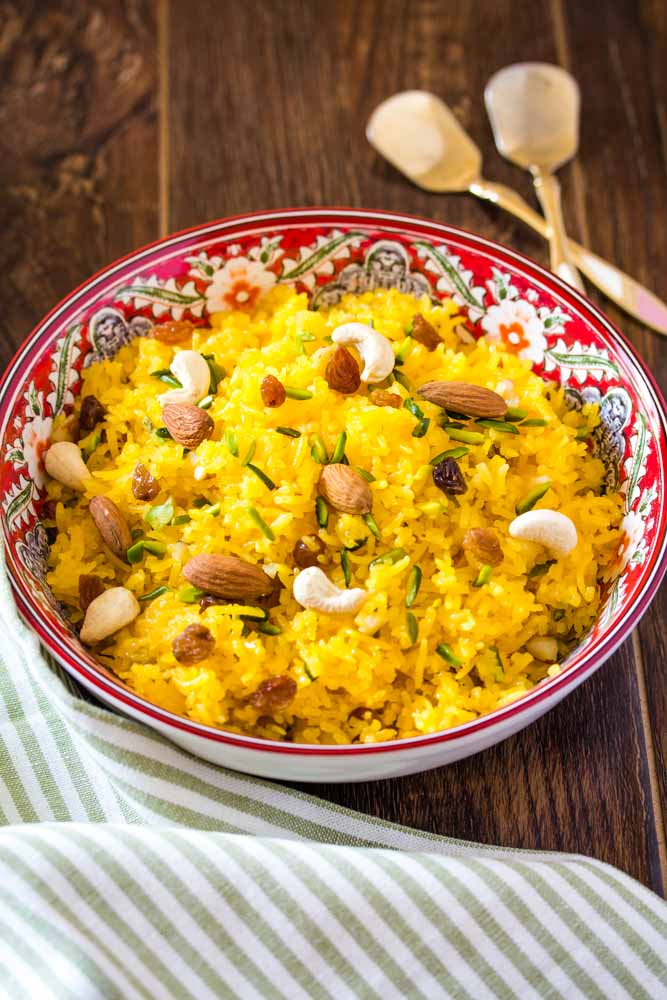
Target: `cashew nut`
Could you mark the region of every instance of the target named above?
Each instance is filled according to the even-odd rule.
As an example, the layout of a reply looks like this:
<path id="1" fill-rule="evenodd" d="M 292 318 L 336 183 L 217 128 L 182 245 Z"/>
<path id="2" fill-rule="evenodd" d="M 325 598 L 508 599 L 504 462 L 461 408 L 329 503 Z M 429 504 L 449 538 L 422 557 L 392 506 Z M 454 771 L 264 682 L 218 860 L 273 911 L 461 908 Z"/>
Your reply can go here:
<path id="1" fill-rule="evenodd" d="M 340 589 L 330 581 L 321 569 L 317 567 L 310 567 L 301 571 L 295 579 L 293 586 L 293 597 L 304 607 L 331 613 L 350 613 L 356 611 L 367 597 L 367 592 L 360 588 L 346 589 Z"/>
<path id="2" fill-rule="evenodd" d="M 173 374 L 181 383 L 182 388 L 174 389 L 162 394 L 158 398 L 162 406 L 171 403 L 188 403 L 195 405 L 208 394 L 210 383 L 210 370 L 204 358 L 198 352 L 191 350 L 183 350 L 177 353 L 169 368 Z"/>
<path id="3" fill-rule="evenodd" d="M 566 556 L 576 547 L 578 540 L 577 532 L 574 524 L 570 518 L 559 512 L 549 509 L 539 509 L 525 512 L 513 520 L 509 526 L 509 533 L 512 537 L 536 542 L 541 544 L 551 551 L 555 556 Z"/>
<path id="4" fill-rule="evenodd" d="M 364 363 L 364 368 L 361 374 L 362 382 L 379 382 L 385 379 L 393 370 L 395 363 L 395 358 L 390 341 L 371 327 L 365 324 L 357 322 L 349 322 L 338 327 L 332 334 L 332 339 L 335 343 L 355 346 Z"/>
<path id="5" fill-rule="evenodd" d="M 83 459 L 78 445 L 69 441 L 59 441 L 51 445 L 44 457 L 45 469 L 49 476 L 68 487 L 78 491 L 83 489 L 84 482 L 90 477 L 90 473 Z"/>
<path id="6" fill-rule="evenodd" d="M 558 658 L 558 645 L 555 638 L 547 636 L 535 636 L 527 642 L 525 647 L 528 653 L 536 659 L 548 663 L 554 663 Z"/>
<path id="7" fill-rule="evenodd" d="M 106 590 L 91 602 L 87 609 L 80 635 L 81 642 L 90 645 L 96 644 L 130 623 L 140 612 L 140 606 L 133 593 L 124 587 L 116 587 Z"/>

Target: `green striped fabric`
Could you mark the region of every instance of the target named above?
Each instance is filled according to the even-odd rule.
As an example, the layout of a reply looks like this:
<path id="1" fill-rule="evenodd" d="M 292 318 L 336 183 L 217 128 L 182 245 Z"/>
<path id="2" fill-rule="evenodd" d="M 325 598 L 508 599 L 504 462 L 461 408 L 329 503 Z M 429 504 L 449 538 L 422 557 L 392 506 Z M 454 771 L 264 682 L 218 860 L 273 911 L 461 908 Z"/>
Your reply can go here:
<path id="1" fill-rule="evenodd" d="M 17 618 L 4 573 L 0 570 L 0 814 L 0 998 L 88 1000 L 239 997 L 340 998 L 637 998 L 667 998 L 667 907 L 657 896 L 615 869 L 584 857 L 490 848 L 428 835 L 371 819 L 266 782 L 225 771 L 192 758 L 142 726 L 91 704 L 59 669 L 45 659 L 34 636 Z"/>

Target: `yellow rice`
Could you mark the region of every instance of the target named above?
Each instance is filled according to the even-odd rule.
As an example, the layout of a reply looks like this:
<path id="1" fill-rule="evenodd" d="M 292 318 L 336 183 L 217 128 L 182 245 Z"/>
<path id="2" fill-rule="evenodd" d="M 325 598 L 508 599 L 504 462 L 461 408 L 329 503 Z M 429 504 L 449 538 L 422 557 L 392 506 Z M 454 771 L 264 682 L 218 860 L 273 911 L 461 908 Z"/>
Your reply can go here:
<path id="1" fill-rule="evenodd" d="M 103 661 L 140 695 L 166 709 L 226 730 L 309 743 L 373 742 L 434 732 L 471 720 L 519 697 L 557 668 L 536 661 L 524 649 L 529 638 L 546 634 L 559 638 L 561 658 L 589 628 L 599 608 L 601 578 L 619 544 L 620 499 L 601 493 L 604 468 L 576 430 L 598 423 L 597 407 L 568 412 L 561 393 L 531 373 L 529 364 L 485 341 L 463 346 L 456 333 L 457 309 L 450 300 L 438 306 L 392 290 L 345 297 L 337 307 L 312 312 L 305 297 L 282 287 L 271 292 L 251 313 L 239 311 L 213 315 L 210 329 L 197 329 L 187 346 L 214 356 L 227 372 L 210 411 L 216 432 L 196 449 L 196 462 L 206 468 L 206 480 L 194 481 L 192 460 L 175 441 L 157 439 L 153 429 L 163 425 L 158 397 L 167 388 L 150 374 L 169 367 L 177 349 L 150 338 L 136 339 L 113 359 L 86 369 L 81 395 L 93 394 L 107 407 L 106 438 L 88 462 L 93 476 L 78 503 L 56 482 L 49 483 L 49 495 L 57 500 L 57 537 L 51 551 L 49 585 L 78 622 L 78 575 L 97 574 L 109 585 L 125 585 L 139 597 L 164 584 L 171 591 L 143 604 L 140 616 L 102 647 Z M 458 444 L 437 424 L 438 407 L 419 403 L 432 422 L 424 438 L 412 437 L 416 417 L 406 410 L 371 405 L 365 389 L 346 397 L 330 390 L 323 374 L 332 347 L 325 339 L 343 321 L 373 321 L 375 328 L 398 345 L 417 310 L 438 329 L 444 343 L 432 354 L 414 340 L 402 370 L 414 387 L 433 379 L 466 381 L 495 389 L 509 380 L 522 408 L 548 423 L 513 435 L 491 431 L 458 462 L 469 490 L 449 502 L 433 482 L 430 458 Z M 311 458 L 309 436 L 320 432 L 330 452 L 340 431 L 346 430 L 348 462 L 372 473 L 373 512 L 382 534 L 376 541 L 360 517 L 331 513 L 328 527 L 318 531 L 328 550 L 323 567 L 335 584 L 344 587 L 340 548 L 368 536 L 366 546 L 349 554 L 353 586 L 366 588 L 370 596 L 355 615 L 329 615 L 301 608 L 292 597 L 293 547 L 300 537 L 317 531 L 314 503 L 321 466 Z M 277 573 L 285 589 L 269 617 L 283 632 L 275 638 L 244 627 L 237 606 L 213 606 L 200 615 L 198 605 L 182 603 L 183 563 L 200 552 L 235 554 Z M 527 575 L 549 555 L 536 543 L 512 539 L 507 530 L 517 503 L 545 476 L 553 485 L 536 506 L 560 510 L 571 518 L 580 534 L 577 548 L 538 577 Z M 138 566 L 124 566 L 104 546 L 87 510 L 89 498 L 104 493 L 118 505 L 131 527 L 169 546 L 164 559 L 148 554 Z M 473 587 L 479 568 L 460 548 L 464 534 L 472 527 L 492 527 L 501 541 L 504 559 L 485 586 Z M 205 661 L 189 666 L 178 664 L 172 652 L 172 639 L 192 622 L 205 623 L 215 638 L 215 650 Z M 264 679 L 287 674 L 297 683 L 297 695 L 288 708 L 269 718 L 248 700 Z M 313 398 L 266 410 L 259 392 L 265 375 L 313 391 Z M 153 531 L 142 519 L 147 508 L 170 498 L 190 522 Z M 148 504 L 135 500 L 131 490 L 132 472 L 139 461 L 147 465 L 160 484 L 160 494 Z M 424 575 L 412 609 L 420 631 L 413 645 L 408 632 L 405 599 L 410 568 L 418 563 Z M 256 440 L 255 462 L 278 486 L 273 493 L 240 461 Z M 394 565 L 368 566 L 373 557 L 400 546 L 408 554 Z M 252 505 L 274 532 L 275 542 L 265 537 L 247 512 Z M 454 667 L 435 652 L 438 644 L 447 643 L 462 665 Z M 240 458 L 232 456 L 225 442 L 226 429 L 237 431 Z M 192 503 L 202 497 L 221 508 L 217 518 Z M 298 440 L 275 433 L 277 425 L 301 430 Z"/>

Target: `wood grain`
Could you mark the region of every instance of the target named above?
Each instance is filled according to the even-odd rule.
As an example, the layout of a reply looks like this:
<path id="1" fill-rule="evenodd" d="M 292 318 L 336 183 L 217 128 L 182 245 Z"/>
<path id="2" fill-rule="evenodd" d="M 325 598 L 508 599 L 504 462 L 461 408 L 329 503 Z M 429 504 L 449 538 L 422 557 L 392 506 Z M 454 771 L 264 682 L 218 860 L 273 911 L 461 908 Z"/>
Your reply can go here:
<path id="1" fill-rule="evenodd" d="M 338 204 L 404 210 L 481 232 L 546 263 L 546 246 L 521 224 L 466 196 L 430 196 L 412 187 L 373 152 L 364 139 L 364 123 L 375 104 L 394 91 L 415 86 L 441 93 L 483 150 L 486 173 L 533 198 L 530 178 L 496 155 L 481 98 L 486 79 L 500 66 L 529 57 L 568 64 L 581 81 L 584 111 L 580 157 L 562 171 L 565 216 L 571 232 L 667 297 L 667 230 L 662 223 L 667 155 L 667 24 L 660 0 L 613 0 L 590 8 L 573 0 L 547 0 L 518 6 L 507 0 L 457 4 L 436 0 L 254 0 L 248 5 L 200 0 L 10 3 L 0 1 L 0 220 L 5 238 L 0 242 L 1 335 L 4 357 L 55 300 L 105 262 L 162 232 L 227 214 L 290 205 Z M 308 788 L 334 801 L 395 821 L 483 843 L 584 852 L 614 863 L 660 892 L 660 794 L 666 802 L 665 595 L 663 591 L 639 631 L 645 678 L 629 644 L 553 712 L 504 744 L 446 769 L 388 782 Z M 649 360 L 664 388 L 667 384 L 664 343 L 636 326 L 593 293 Z"/>
<path id="2" fill-rule="evenodd" d="M 11 343 L 18 345 L 45 311 L 77 284 L 116 257 L 156 236 L 156 199 L 155 32 L 150 2 L 57 3 L 44 4 L 38 1 L 0 4 L 0 287 L 1 291 L 0 336 L 6 359 Z"/>
<path id="3" fill-rule="evenodd" d="M 398 209 L 436 217 L 507 242 L 545 264 L 545 245 L 514 221 L 465 197 L 436 198 L 411 187 L 364 143 L 363 126 L 376 102 L 396 90 L 417 86 L 443 93 L 480 145 L 494 177 L 517 187 L 532 199 L 530 179 L 496 156 L 480 98 L 487 78 L 498 67 L 525 57 L 557 61 L 557 38 L 549 5 L 523 5 L 522 16 L 507 23 L 507 4 L 452 5 L 428 3 L 266 3 L 239 10 L 220 28 L 198 8 L 196 17 L 185 18 L 187 4 L 173 0 L 169 16 L 180 25 L 184 49 L 198 52 L 212 75 L 193 77 L 180 57 L 170 62 L 170 134 L 173 153 L 169 223 L 176 229 L 206 217 L 287 204 L 343 204 Z M 390 782 L 317 788 L 326 798 L 396 821 L 473 840 L 592 853 L 622 867 L 657 889 L 662 885 L 655 822 L 636 674 L 628 646 L 592 680 L 543 721 L 497 748 L 447 769 Z M 580 166 L 579 197 L 571 182 L 572 167 L 564 171 L 565 209 L 573 236 L 585 236 L 594 212 L 608 214 L 600 203 L 589 205 L 580 195 L 586 180 L 586 161 Z M 181 151 L 206 142 L 211 154 L 184 164 Z M 249 36 L 263 59 L 245 57 Z"/>

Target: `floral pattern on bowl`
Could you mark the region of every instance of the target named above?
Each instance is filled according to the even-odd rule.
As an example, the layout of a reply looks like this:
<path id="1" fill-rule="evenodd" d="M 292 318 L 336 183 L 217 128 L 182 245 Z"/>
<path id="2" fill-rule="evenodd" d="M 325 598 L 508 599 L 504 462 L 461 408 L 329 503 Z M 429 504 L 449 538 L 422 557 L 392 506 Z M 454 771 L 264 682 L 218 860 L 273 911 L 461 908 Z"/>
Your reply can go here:
<path id="1" fill-rule="evenodd" d="M 528 261 L 480 238 L 426 222 L 372 212 L 297 210 L 214 224 L 166 239 L 110 267 L 54 309 L 25 344 L 3 382 L 0 499 L 10 572 L 23 600 L 38 608 L 60 646 L 76 646 L 78 658 L 91 665 L 95 662 L 69 635 L 43 582 L 48 545 L 38 517 L 44 484 L 43 458 L 55 416 L 71 409 L 79 389 L 81 368 L 115 353 L 135 336 L 145 336 L 154 322 L 186 318 L 203 325 L 212 312 L 251 307 L 273 286 L 287 283 L 309 294 L 313 307 L 338 302 L 344 294 L 376 288 L 394 288 L 437 299 L 450 295 L 461 309 L 461 339 L 484 337 L 530 361 L 536 372 L 565 386 L 572 407 L 598 401 L 603 419 L 590 444 L 605 462 L 608 489 L 620 488 L 625 498 L 624 536 L 613 572 L 606 582 L 605 604 L 595 627 L 567 662 L 570 669 L 584 662 L 588 652 L 603 642 L 617 644 L 645 608 L 647 588 L 654 589 L 662 572 L 665 525 L 665 424 L 663 404 L 646 371 L 619 335 L 584 300 Z"/>

